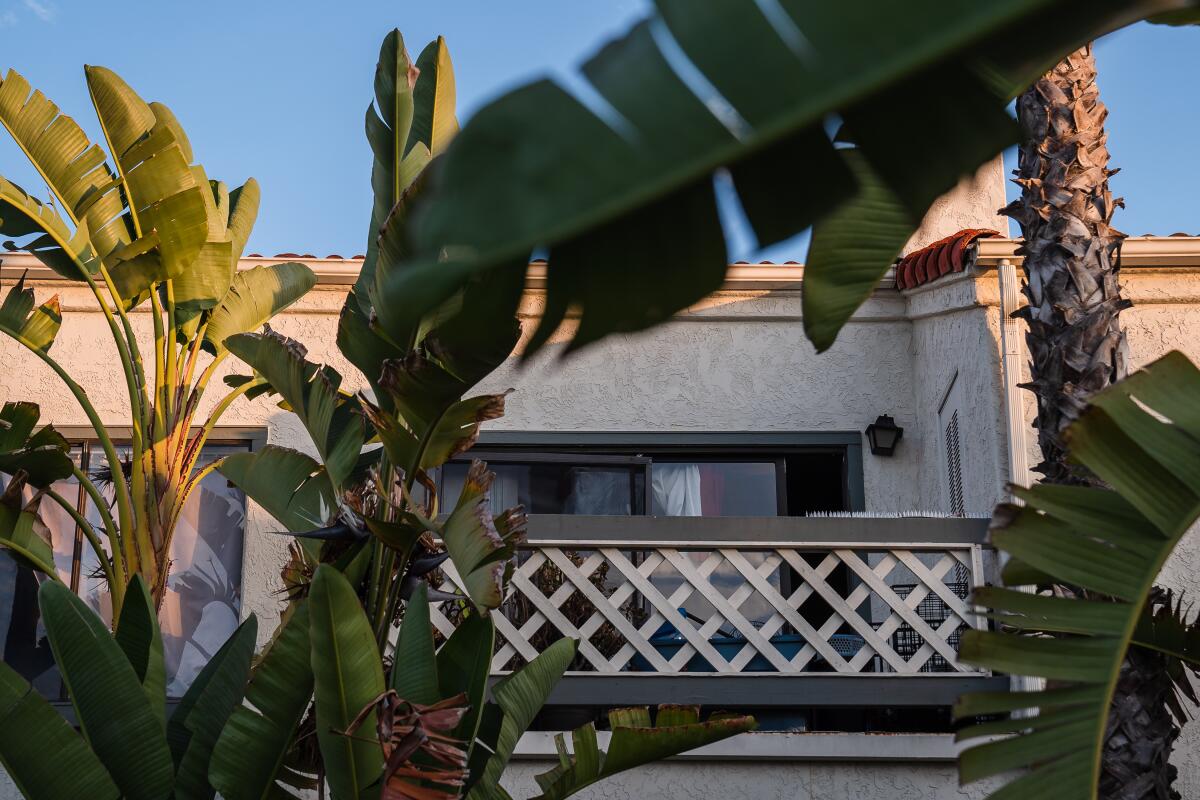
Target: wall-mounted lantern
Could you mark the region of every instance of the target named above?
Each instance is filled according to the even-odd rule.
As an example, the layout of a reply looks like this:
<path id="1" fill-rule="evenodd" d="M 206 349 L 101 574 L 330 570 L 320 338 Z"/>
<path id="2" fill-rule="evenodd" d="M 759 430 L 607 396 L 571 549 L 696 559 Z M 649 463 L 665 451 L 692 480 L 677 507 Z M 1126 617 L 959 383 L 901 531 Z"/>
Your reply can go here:
<path id="1" fill-rule="evenodd" d="M 892 456 L 903 433 L 903 428 L 896 425 L 894 419 L 889 415 L 882 415 L 866 428 L 865 433 L 869 443 L 871 454 L 881 456 Z"/>

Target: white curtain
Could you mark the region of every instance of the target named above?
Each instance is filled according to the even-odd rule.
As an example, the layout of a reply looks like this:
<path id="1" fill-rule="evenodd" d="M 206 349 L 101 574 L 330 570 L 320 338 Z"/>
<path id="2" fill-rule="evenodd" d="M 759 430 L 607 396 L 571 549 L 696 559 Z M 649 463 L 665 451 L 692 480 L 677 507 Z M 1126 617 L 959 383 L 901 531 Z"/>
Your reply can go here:
<path id="1" fill-rule="evenodd" d="M 702 516 L 700 467 L 696 464 L 656 464 L 652 467 L 653 513 L 659 516 Z"/>

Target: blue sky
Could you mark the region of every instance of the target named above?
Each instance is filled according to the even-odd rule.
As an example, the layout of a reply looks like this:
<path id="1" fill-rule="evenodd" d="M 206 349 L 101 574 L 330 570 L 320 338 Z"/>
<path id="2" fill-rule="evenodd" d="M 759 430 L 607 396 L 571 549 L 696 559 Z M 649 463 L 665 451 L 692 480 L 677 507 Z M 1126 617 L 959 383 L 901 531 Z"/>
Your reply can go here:
<path id="1" fill-rule="evenodd" d="M 455 63 L 460 114 L 464 118 L 509 86 L 548 73 L 569 78 L 574 65 L 645 12 L 646 0 L 439 0 L 433 3 L 344 1 L 340 3 L 211 0 L 204 3 L 132 0 L 0 0 L 0 69 L 16 68 L 82 124 L 94 138 L 98 135 L 82 78 L 83 63 L 111 66 L 145 97 L 169 104 L 188 130 L 197 156 L 211 175 L 236 184 L 253 174 L 263 184 L 263 205 L 249 251 L 351 255 L 363 252 L 370 201 L 370 155 L 361 129 L 380 41 L 389 28 L 400 27 L 413 54 L 439 33 L 446 37 Z M 1179 30 L 1140 25 L 1103 40 L 1098 49 L 1102 95 L 1109 107 L 1110 150 L 1122 173 L 1113 179 L 1114 191 L 1126 198 L 1129 210 L 1119 213 L 1115 224 L 1130 234 L 1200 232 L 1200 157 L 1192 144 L 1200 121 L 1194 86 L 1200 71 L 1200 29 Z M 0 139 L 0 173 L 36 192 L 40 184 L 10 141 Z M 772 249 L 767 258 L 803 260 L 806 236 Z"/>

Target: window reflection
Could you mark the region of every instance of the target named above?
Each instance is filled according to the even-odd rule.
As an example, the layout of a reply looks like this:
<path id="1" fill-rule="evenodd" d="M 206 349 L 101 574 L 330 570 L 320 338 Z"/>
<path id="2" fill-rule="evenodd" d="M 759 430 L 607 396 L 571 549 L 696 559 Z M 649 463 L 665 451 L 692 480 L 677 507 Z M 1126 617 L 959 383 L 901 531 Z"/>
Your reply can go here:
<path id="1" fill-rule="evenodd" d="M 531 514 L 637 515 L 644 514 L 644 468 L 639 465 L 595 465 L 560 463 L 489 463 L 489 467 L 496 475 L 490 493 L 492 507 L 496 511 L 521 505 Z M 447 513 L 452 510 L 461 492 L 468 467 L 467 463 L 455 462 L 442 467 L 441 507 Z"/>
<path id="2" fill-rule="evenodd" d="M 778 488 L 777 465 L 773 462 L 690 462 L 666 463 L 655 460 L 652 470 L 653 514 L 663 516 L 774 516 L 778 514 Z"/>
<path id="3" fill-rule="evenodd" d="M 169 696 L 181 696 L 204 665 L 237 627 L 241 609 L 241 583 L 245 513 L 245 496 L 216 472 L 208 474 L 190 495 L 178 520 L 172 540 L 167 588 L 160 611 Z M 9 553 L 0 548 L 0 656 L 48 698 L 59 698 L 61 682 L 54 666 L 37 607 L 37 587 L 45 577 L 23 565 Z M 46 496 L 39 506 L 51 542 L 57 574 L 111 625 L 111 600 L 99 562 L 66 510 Z M 81 445 L 73 449 L 74 462 L 94 479 L 111 508 L 114 494 L 104 454 L 96 446 Z M 102 516 L 74 478 L 54 484 L 52 489 L 78 508 L 103 537 Z M 236 446 L 207 446 L 201 454 L 200 465 L 245 448 Z M 129 447 L 117 447 L 119 458 L 127 459 Z M 5 479 L 0 475 L 0 490 Z"/>

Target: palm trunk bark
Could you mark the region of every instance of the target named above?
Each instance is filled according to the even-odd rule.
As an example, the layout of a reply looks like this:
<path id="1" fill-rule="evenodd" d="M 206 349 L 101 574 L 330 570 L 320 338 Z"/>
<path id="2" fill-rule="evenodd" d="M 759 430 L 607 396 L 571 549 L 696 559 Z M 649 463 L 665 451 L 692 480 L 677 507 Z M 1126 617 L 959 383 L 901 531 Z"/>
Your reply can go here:
<path id="1" fill-rule="evenodd" d="M 1043 460 L 1035 469 L 1050 483 L 1092 485 L 1099 480 L 1067 463 L 1062 434 L 1096 392 L 1123 378 L 1127 371 L 1128 348 L 1118 315 L 1132 304 L 1122 296 L 1119 283 L 1120 249 L 1125 235 L 1111 226 L 1113 212 L 1123 201 L 1113 198 L 1107 182 L 1110 175 L 1104 105 L 1100 100 L 1091 45 L 1069 55 L 1020 97 L 1016 105 L 1023 132 L 1016 182 L 1022 187 L 1021 197 L 1003 210 L 1020 224 L 1024 242 L 1018 253 L 1024 256 L 1026 307 L 1019 312 L 1028 323 L 1027 343 L 1031 357 L 1031 389 L 1037 397 L 1037 429 Z M 1108 724 L 1099 793 L 1105 800 L 1167 800 L 1179 796 L 1170 788 L 1175 776 L 1168 757 L 1179 732 L 1166 703 L 1172 688 L 1165 659 L 1157 653 L 1136 651 L 1123 666 Z"/>

